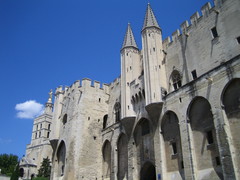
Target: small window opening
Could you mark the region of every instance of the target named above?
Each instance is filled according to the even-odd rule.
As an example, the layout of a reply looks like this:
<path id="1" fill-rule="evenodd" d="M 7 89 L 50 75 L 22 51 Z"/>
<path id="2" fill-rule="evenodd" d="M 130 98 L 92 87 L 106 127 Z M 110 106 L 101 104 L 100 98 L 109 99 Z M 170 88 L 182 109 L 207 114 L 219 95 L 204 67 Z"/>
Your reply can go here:
<path id="1" fill-rule="evenodd" d="M 180 74 L 177 70 L 174 70 L 171 75 L 171 77 L 173 85 L 174 90 L 176 90 L 182 86 L 182 78 Z"/>
<path id="2" fill-rule="evenodd" d="M 179 98 L 180 103 L 183 101 L 181 100 L 183 99 Z"/>
<path id="3" fill-rule="evenodd" d="M 41 132 L 39 132 L 39 139 L 41 136 Z"/>
<path id="4" fill-rule="evenodd" d="M 194 80 L 198 77 L 197 76 L 196 70 L 194 70 L 190 73 L 192 73 L 192 76 Z"/>
<path id="5" fill-rule="evenodd" d="M 240 36 L 236 38 L 238 44 L 240 44 Z"/>
<path id="6" fill-rule="evenodd" d="M 35 133 L 35 139 L 37 139 L 37 133 Z"/>
<path id="7" fill-rule="evenodd" d="M 129 104 L 128 106 L 128 111 L 129 109 Z"/>
<path id="8" fill-rule="evenodd" d="M 148 34 L 149 36 L 150 38 L 150 33 Z"/>
<path id="9" fill-rule="evenodd" d="M 63 124 L 65 125 L 67 122 L 67 114 L 65 114 L 63 118 Z"/>
<path id="10" fill-rule="evenodd" d="M 211 30 L 213 38 L 219 37 L 218 36 L 218 35 L 216 27 L 213 27 Z"/>
<path id="11" fill-rule="evenodd" d="M 106 114 L 103 118 L 103 128 L 104 130 L 107 126 L 107 123 L 108 115 Z"/>
<path id="12" fill-rule="evenodd" d="M 48 124 L 48 130 L 50 130 L 50 124 Z"/>
<path id="13" fill-rule="evenodd" d="M 214 140 L 213 142 L 213 136 L 212 131 L 208 131 L 206 134 L 207 139 L 208 143 L 209 144 L 213 144 Z"/>
<path id="14" fill-rule="evenodd" d="M 40 124 L 40 129 L 42 129 L 42 124 Z"/>
<path id="15" fill-rule="evenodd" d="M 38 130 L 38 124 L 36 127 L 36 130 Z"/>
<path id="16" fill-rule="evenodd" d="M 154 53 L 155 52 L 155 48 L 153 48 Z"/>
<path id="17" fill-rule="evenodd" d="M 221 165 L 220 158 L 218 155 L 215 159 L 216 159 L 216 165 Z"/>
<path id="18" fill-rule="evenodd" d="M 131 65 L 130 67 L 130 71 L 132 69 Z"/>
<path id="19" fill-rule="evenodd" d="M 90 120 L 90 117 L 88 117 L 88 120 Z"/>
<path id="20" fill-rule="evenodd" d="M 47 138 L 49 138 L 50 132 L 47 132 Z"/>
<path id="21" fill-rule="evenodd" d="M 96 140 L 96 136 L 92 137 L 95 139 L 93 140 Z"/>
<path id="22" fill-rule="evenodd" d="M 101 98 L 99 98 L 99 102 L 101 102 Z"/>
<path id="23" fill-rule="evenodd" d="M 172 145 L 172 150 L 174 155 L 177 154 L 177 147 L 176 142 L 174 142 L 170 145 Z"/>
<path id="24" fill-rule="evenodd" d="M 184 163 L 185 162 L 181 161 L 181 168 L 184 169 Z"/>
<path id="25" fill-rule="evenodd" d="M 128 56 L 128 52 L 126 55 Z"/>

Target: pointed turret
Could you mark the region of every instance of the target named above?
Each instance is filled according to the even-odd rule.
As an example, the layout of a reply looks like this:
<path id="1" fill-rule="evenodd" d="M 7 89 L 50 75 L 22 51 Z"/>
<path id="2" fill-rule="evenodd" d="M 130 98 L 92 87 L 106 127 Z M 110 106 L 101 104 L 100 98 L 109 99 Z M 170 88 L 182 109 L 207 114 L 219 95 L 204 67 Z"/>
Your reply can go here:
<path id="1" fill-rule="evenodd" d="M 128 25 L 124 40 L 122 47 L 122 49 L 128 47 L 133 47 L 137 49 L 138 49 L 136 42 L 134 38 L 134 36 L 129 22 Z"/>
<path id="2" fill-rule="evenodd" d="M 146 12 L 143 26 L 142 31 L 146 28 L 151 27 L 155 27 L 159 29 L 161 29 L 160 26 L 159 26 L 155 16 L 151 7 L 149 3 L 148 4 Z"/>
<path id="3" fill-rule="evenodd" d="M 53 106 L 52 101 L 52 90 L 50 90 L 49 95 L 49 97 L 47 103 L 45 103 L 45 111 L 43 112 L 48 113 L 52 113 Z"/>

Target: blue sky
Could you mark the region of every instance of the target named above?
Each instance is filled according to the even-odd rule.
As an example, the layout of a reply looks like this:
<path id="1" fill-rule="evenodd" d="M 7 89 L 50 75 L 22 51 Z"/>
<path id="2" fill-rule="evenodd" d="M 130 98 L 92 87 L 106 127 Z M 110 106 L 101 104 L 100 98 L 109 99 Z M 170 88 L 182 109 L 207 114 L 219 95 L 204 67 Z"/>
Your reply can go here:
<path id="1" fill-rule="evenodd" d="M 130 21 L 137 44 L 141 49 L 141 30 L 148 1 L 149 2 L 162 29 L 164 39 L 172 34 L 185 20 L 189 20 L 190 16 L 200 9 L 208 1 L 204 0 L 136 0 L 75 0 L 0 0 L 0 80 L 1 84 L 0 97 L 0 154 L 5 153 L 12 153 L 21 157 L 25 152 L 26 145 L 30 143 L 33 120 L 31 118 L 40 112 L 43 104 L 47 101 L 49 89 L 54 89 L 60 85 L 71 85 L 75 80 L 79 80 L 86 77 L 105 83 L 109 83 L 120 75 L 120 50 L 128 23 Z M 21 110 L 22 114 L 18 114 L 17 110 Z"/>

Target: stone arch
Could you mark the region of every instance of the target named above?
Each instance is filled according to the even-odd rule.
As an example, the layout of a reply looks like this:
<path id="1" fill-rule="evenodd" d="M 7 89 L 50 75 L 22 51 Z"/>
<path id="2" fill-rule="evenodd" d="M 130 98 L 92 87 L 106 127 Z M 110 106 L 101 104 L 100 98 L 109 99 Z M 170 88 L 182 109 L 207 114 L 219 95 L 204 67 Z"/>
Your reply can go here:
<path id="1" fill-rule="evenodd" d="M 107 123 L 108 115 L 106 115 L 108 114 L 104 115 L 103 120 L 103 128 L 104 130 L 107 126 Z"/>
<path id="2" fill-rule="evenodd" d="M 102 149 L 103 159 L 103 179 L 106 180 L 110 180 L 111 174 L 111 150 L 112 152 L 111 147 L 111 145 L 109 140 L 106 140 L 103 145 Z"/>
<path id="3" fill-rule="evenodd" d="M 193 140 L 195 160 L 196 160 L 196 168 L 198 171 L 200 179 L 205 178 L 206 176 L 214 178 L 221 178 L 222 170 L 220 162 L 219 151 L 217 144 L 216 131 L 214 125 L 213 115 L 212 113 L 211 106 L 207 99 L 203 97 L 198 96 L 193 99 L 190 104 L 187 111 L 187 115 L 189 119 L 191 130 Z"/>
<path id="4" fill-rule="evenodd" d="M 20 168 L 19 171 L 19 177 L 23 177 L 24 175 L 24 168 Z"/>
<path id="5" fill-rule="evenodd" d="M 118 174 L 117 172 L 118 180 L 128 179 L 128 139 L 126 134 L 122 133 L 121 133 L 118 139 L 117 144 L 118 160 Z"/>
<path id="6" fill-rule="evenodd" d="M 230 130 L 231 135 L 235 153 L 234 152 L 235 156 L 234 158 L 237 164 L 237 169 L 239 169 L 240 167 L 240 156 L 239 158 L 240 150 L 240 138 L 239 140 L 240 134 L 240 87 L 240 78 L 236 78 L 232 80 L 224 87 L 221 97 L 221 100 L 224 111 L 226 115 L 225 117 L 227 118 L 229 124 Z"/>
<path id="7" fill-rule="evenodd" d="M 155 167 L 152 162 L 148 161 L 146 162 L 145 162 L 141 169 L 140 176 L 140 180 L 156 180 L 156 171 Z"/>
<path id="8" fill-rule="evenodd" d="M 173 90 L 176 90 L 182 86 L 182 77 L 181 73 L 177 70 L 175 70 L 177 69 L 173 70 L 171 74 L 169 80 L 171 81 L 169 81 L 172 86 L 173 86 Z"/>
<path id="9" fill-rule="evenodd" d="M 61 141 L 61 142 L 58 148 L 57 153 L 58 170 L 58 176 L 63 176 L 65 172 L 66 156 L 66 146 L 64 141 Z"/>
<path id="10" fill-rule="evenodd" d="M 150 161 L 154 162 L 154 151 L 153 132 L 151 121 L 145 118 L 141 118 L 135 127 L 134 132 L 134 138 L 136 150 L 135 160 L 138 172 L 139 172 L 146 161 Z"/>
<path id="11" fill-rule="evenodd" d="M 180 133 L 179 120 L 176 114 L 172 111 L 167 111 L 164 115 L 161 122 L 161 133 L 164 141 L 165 151 L 166 164 L 166 168 L 168 172 L 176 172 L 177 176 L 179 176 L 178 180 L 185 177 L 182 177 L 184 172 L 184 166 L 183 162 L 182 147 Z"/>

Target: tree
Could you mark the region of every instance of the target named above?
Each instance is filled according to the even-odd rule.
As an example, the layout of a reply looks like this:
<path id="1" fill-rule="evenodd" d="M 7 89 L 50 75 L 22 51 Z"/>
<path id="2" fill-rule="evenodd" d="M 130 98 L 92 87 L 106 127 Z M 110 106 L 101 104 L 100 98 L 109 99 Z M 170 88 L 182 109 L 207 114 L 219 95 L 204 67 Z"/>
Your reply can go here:
<path id="1" fill-rule="evenodd" d="M 0 154 L 0 164 L 1 174 L 3 174 L 11 176 L 11 175 L 14 171 L 16 166 L 18 163 L 18 156 L 10 154 Z"/>
<path id="2" fill-rule="evenodd" d="M 20 175 L 19 163 L 18 163 L 14 171 L 11 176 L 11 179 L 9 180 L 18 180 Z"/>
<path id="3" fill-rule="evenodd" d="M 40 169 L 38 171 L 38 175 L 36 176 L 41 177 L 45 177 L 49 178 L 51 173 L 51 167 L 50 163 L 51 163 L 48 157 L 47 158 L 43 158 L 43 161 L 42 161 Z"/>

